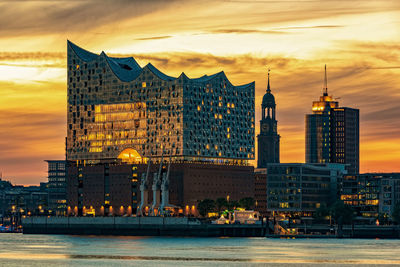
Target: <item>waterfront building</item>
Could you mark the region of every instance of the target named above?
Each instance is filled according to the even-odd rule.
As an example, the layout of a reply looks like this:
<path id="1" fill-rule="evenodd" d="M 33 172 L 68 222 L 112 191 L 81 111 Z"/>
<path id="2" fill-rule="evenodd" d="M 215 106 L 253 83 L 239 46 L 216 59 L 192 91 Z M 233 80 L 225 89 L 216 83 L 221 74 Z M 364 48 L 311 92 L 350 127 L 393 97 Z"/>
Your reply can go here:
<path id="1" fill-rule="evenodd" d="M 347 172 L 344 164 L 334 164 L 330 163 L 320 164 L 288 163 L 267 164 L 266 173 L 267 211 L 274 215 L 304 216 L 309 217 L 322 205 L 328 206 L 337 200 L 340 187 L 340 183 L 343 177 Z"/>
<path id="2" fill-rule="evenodd" d="M 5 181 L 0 178 L 0 224 L 9 225 L 18 225 L 22 216 L 25 215 L 48 215 L 48 210 L 47 206 L 48 202 L 47 183 L 41 183 L 40 186 L 26 186 L 14 185 L 7 181 Z"/>
<path id="3" fill-rule="evenodd" d="M 328 95 L 327 83 L 326 66 L 325 71 L 324 92 L 319 101 L 313 101 L 312 114 L 307 114 L 305 119 L 306 125 L 306 163 L 335 163 L 348 164 L 347 169 L 349 174 L 359 174 L 359 110 L 346 107 L 340 107 L 338 102 Z"/>
<path id="4" fill-rule="evenodd" d="M 66 174 L 66 160 L 45 160 L 48 164 L 48 181 L 47 185 L 48 197 L 48 208 L 52 214 L 57 215 L 65 215 L 67 207 L 67 194 L 66 189 L 67 191 Z"/>
<path id="5" fill-rule="evenodd" d="M 255 184 L 254 187 L 254 193 L 255 207 L 254 209 L 260 213 L 260 215 L 265 217 L 269 215 L 267 209 L 267 190 L 266 192 L 267 185 L 267 181 L 266 168 L 257 168 L 256 170 L 255 168 L 254 179 Z"/>
<path id="6" fill-rule="evenodd" d="M 352 207 L 356 212 L 358 220 L 374 223 L 380 214 L 385 214 L 389 219 L 395 205 L 400 203 L 400 173 L 364 173 L 364 174 L 344 176 L 341 197 L 344 203 Z"/>
<path id="7" fill-rule="evenodd" d="M 68 61 L 67 126 L 67 160 L 84 160 L 94 162 L 106 159 L 118 159 L 143 162 L 148 158 L 159 160 L 164 156 L 171 156 L 171 161 L 197 161 L 234 164 L 245 164 L 254 158 L 254 82 L 240 86 L 233 86 L 223 72 L 190 80 L 183 72 L 178 78 L 166 75 L 149 63 L 141 68 L 134 58 L 121 58 L 109 57 L 103 52 L 99 55 L 87 51 L 68 41 L 67 46 Z"/>
<path id="8" fill-rule="evenodd" d="M 68 170 L 69 181 L 68 186 L 68 215 L 75 215 L 80 214 L 85 215 L 130 215 L 135 214 L 141 200 L 140 187 L 143 176 L 148 170 L 151 175 L 148 188 L 148 202 L 150 207 L 153 200 L 153 190 L 154 178 L 153 174 L 159 171 L 160 164 L 151 164 L 149 170 L 147 164 L 132 164 L 102 163 L 100 164 L 91 164 L 84 166 L 71 166 Z M 232 201 L 238 201 L 245 197 L 254 197 L 254 168 L 250 166 L 215 164 L 174 162 L 170 166 L 169 191 L 168 202 L 177 208 L 178 212 L 184 215 L 196 216 L 198 201 L 207 199 L 228 198 Z M 80 177 L 79 181 L 74 177 Z"/>
<path id="9" fill-rule="evenodd" d="M 391 215 L 396 205 L 400 205 L 400 173 L 387 173 L 382 175 L 381 189 L 379 199 L 379 212 L 385 214 Z"/>
<path id="10" fill-rule="evenodd" d="M 271 93 L 270 82 L 270 74 L 268 70 L 268 80 L 266 93 L 263 97 L 261 108 L 262 108 L 262 117 L 260 123 L 260 133 L 257 137 L 258 141 L 258 157 L 257 168 L 265 168 L 268 163 L 280 163 L 279 153 L 279 149 L 280 137 L 277 131 L 276 109 L 275 96 Z"/>
<path id="11" fill-rule="evenodd" d="M 139 191 L 146 168 L 146 163 L 151 162 L 150 173 L 157 173 L 157 167 L 161 161 L 165 166 L 171 162 L 171 175 L 169 189 L 169 203 L 185 209 L 194 208 L 198 201 L 206 198 L 231 197 L 234 201 L 244 197 L 254 197 L 253 167 L 247 162 L 254 159 L 254 82 L 239 86 L 232 85 L 223 72 L 194 79 L 189 78 L 183 73 L 178 77 L 167 76 L 149 63 L 143 68 L 132 58 L 121 58 L 109 57 L 103 52 L 99 55 L 87 51 L 68 41 L 67 46 L 68 61 L 67 130 L 66 153 L 67 157 L 68 205 L 69 214 L 122 214 L 118 209 L 129 210 L 133 214 L 141 200 Z M 153 186 L 157 196 L 158 181 Z M 152 192 L 153 188 L 148 188 L 145 192 Z"/>

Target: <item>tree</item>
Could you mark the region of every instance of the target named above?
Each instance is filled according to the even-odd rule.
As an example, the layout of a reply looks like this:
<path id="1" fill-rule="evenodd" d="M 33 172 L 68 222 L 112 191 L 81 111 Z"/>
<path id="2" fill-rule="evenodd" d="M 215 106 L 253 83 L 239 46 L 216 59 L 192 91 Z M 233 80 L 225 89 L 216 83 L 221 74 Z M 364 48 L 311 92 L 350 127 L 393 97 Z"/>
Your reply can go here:
<path id="1" fill-rule="evenodd" d="M 239 205 L 238 201 L 228 201 L 227 204 L 227 208 L 228 210 L 232 210 L 238 207 L 239 207 Z"/>
<path id="2" fill-rule="evenodd" d="M 314 219 L 315 217 L 316 221 L 320 222 L 324 221 L 326 217 L 331 215 L 331 211 L 324 202 L 319 208 L 317 208 L 314 214 Z"/>
<path id="3" fill-rule="evenodd" d="M 393 220 L 397 223 L 400 224 L 400 203 L 396 203 L 398 204 L 395 204 L 394 208 L 391 215 L 392 215 Z"/>
<path id="4" fill-rule="evenodd" d="M 254 199 L 250 197 L 245 197 L 247 198 L 243 198 L 239 200 L 240 207 L 241 207 L 247 210 L 251 209 L 254 205 L 255 204 L 255 200 Z"/>
<path id="5" fill-rule="evenodd" d="M 379 225 L 387 225 L 389 220 L 388 221 L 389 217 L 387 213 L 379 213 L 377 217 L 378 222 L 379 220 Z"/>
<path id="6" fill-rule="evenodd" d="M 215 206 L 215 204 L 214 200 L 208 199 L 204 199 L 198 203 L 197 209 L 198 209 L 200 215 L 204 217 L 210 212 L 214 210 Z"/>
<path id="7" fill-rule="evenodd" d="M 223 207 L 227 207 L 227 200 L 224 198 L 218 198 L 215 202 L 217 208 L 218 214 L 219 216 Z"/>
<path id="8" fill-rule="evenodd" d="M 336 201 L 332 206 L 330 210 L 331 210 L 332 218 L 334 218 L 334 219 L 337 224 L 350 223 L 353 221 L 354 217 L 354 212 L 353 208 L 343 203 L 345 202 L 341 201 Z"/>

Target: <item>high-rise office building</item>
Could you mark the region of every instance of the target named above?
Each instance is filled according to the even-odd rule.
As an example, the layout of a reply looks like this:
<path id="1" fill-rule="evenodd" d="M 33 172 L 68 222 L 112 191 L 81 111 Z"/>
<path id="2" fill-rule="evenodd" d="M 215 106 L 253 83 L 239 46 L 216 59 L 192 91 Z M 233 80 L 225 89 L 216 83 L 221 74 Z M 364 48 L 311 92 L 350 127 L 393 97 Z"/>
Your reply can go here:
<path id="1" fill-rule="evenodd" d="M 88 162 L 95 162 L 106 159 L 118 159 L 141 162 L 149 158 L 156 160 L 171 156 L 172 161 L 208 162 L 236 164 L 245 164 L 254 158 L 254 82 L 240 86 L 232 85 L 223 72 L 190 80 L 183 72 L 179 77 L 167 76 L 149 63 L 143 68 L 132 58 L 121 58 L 109 57 L 103 52 L 99 55 L 87 51 L 68 41 L 68 63 L 67 160 L 84 160 Z"/>
<path id="2" fill-rule="evenodd" d="M 260 133 L 257 137 L 258 141 L 258 159 L 257 168 L 266 168 L 268 163 L 280 163 L 279 154 L 279 149 L 280 137 L 277 131 L 276 109 L 275 96 L 271 93 L 270 82 L 270 75 L 268 71 L 268 81 L 266 93 L 263 97 L 261 108 L 262 108 L 262 117 L 260 123 Z"/>
<path id="3" fill-rule="evenodd" d="M 335 163 L 348 164 L 347 169 L 350 174 L 359 174 L 359 110 L 346 107 L 340 107 L 338 102 L 328 95 L 327 84 L 326 65 L 325 70 L 324 91 L 319 101 L 313 101 L 312 114 L 307 114 L 305 119 L 306 125 L 306 163 Z"/>

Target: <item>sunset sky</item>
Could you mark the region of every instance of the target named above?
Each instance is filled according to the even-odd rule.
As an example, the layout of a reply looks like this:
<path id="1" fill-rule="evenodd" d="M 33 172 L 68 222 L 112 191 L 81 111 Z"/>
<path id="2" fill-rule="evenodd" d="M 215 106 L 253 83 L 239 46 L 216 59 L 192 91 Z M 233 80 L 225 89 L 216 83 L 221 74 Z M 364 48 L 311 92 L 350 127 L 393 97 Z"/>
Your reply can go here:
<path id="1" fill-rule="evenodd" d="M 360 109 L 360 146 L 361 172 L 400 172 L 400 0 L 369 0 L 240 1 L 114 1 L 81 0 L 71 1 L 0 1 L 0 170 L 4 178 L 18 184 L 37 184 L 48 179 L 46 159 L 63 159 L 66 133 L 66 61 L 67 39 L 88 50 L 97 53 L 104 51 L 109 55 L 134 56 L 142 67 L 149 62 L 168 75 L 177 76 L 183 71 L 191 78 L 224 70 L 231 82 L 236 85 L 256 81 L 256 122 L 260 120 L 260 102 L 266 88 L 266 65 L 271 69 L 271 86 L 277 102 L 278 131 L 281 136 L 281 162 L 304 162 L 304 115 L 311 112 L 311 105 L 322 93 L 324 63 L 328 69 L 328 90 L 342 105 Z M 257 123 L 256 134 L 260 131 Z"/>

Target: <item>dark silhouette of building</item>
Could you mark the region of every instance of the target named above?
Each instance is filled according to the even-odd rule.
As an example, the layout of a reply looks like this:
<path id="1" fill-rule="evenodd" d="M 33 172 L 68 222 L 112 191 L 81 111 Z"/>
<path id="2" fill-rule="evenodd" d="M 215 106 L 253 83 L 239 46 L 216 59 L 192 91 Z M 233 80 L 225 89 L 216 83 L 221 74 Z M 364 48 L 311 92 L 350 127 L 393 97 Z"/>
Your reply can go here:
<path id="1" fill-rule="evenodd" d="M 305 119 L 306 125 L 306 163 L 335 163 L 348 164 L 347 169 L 349 174 L 359 174 L 359 110 L 346 107 L 339 107 L 339 102 L 333 100 L 332 96 L 328 96 L 326 68 L 325 64 L 325 70 L 324 89 L 323 94 L 318 101 L 313 102 L 312 110 L 313 114 L 307 114 Z"/>
<path id="2" fill-rule="evenodd" d="M 261 213 L 260 214 L 260 215 L 265 217 L 269 215 L 267 209 L 267 175 L 266 173 L 267 169 L 265 168 L 261 168 L 259 169 L 255 169 L 254 178 L 254 190 L 255 210 Z"/>
<path id="3" fill-rule="evenodd" d="M 40 186 L 29 186 L 13 185 L 8 181 L 4 181 L 0 176 L 0 224 L 6 225 L 10 225 L 15 227 L 19 225 L 22 216 L 39 215 L 49 215 L 48 204 L 48 200 L 47 183 L 40 183 Z"/>
<path id="4" fill-rule="evenodd" d="M 277 130 L 276 109 L 276 105 L 274 96 L 271 92 L 270 83 L 270 75 L 268 71 L 268 81 L 266 93 L 263 97 L 262 104 L 262 117 L 260 123 L 260 134 L 257 136 L 258 140 L 258 159 L 257 168 L 265 168 L 268 163 L 280 163 L 279 152 L 280 137 L 278 134 Z"/>

